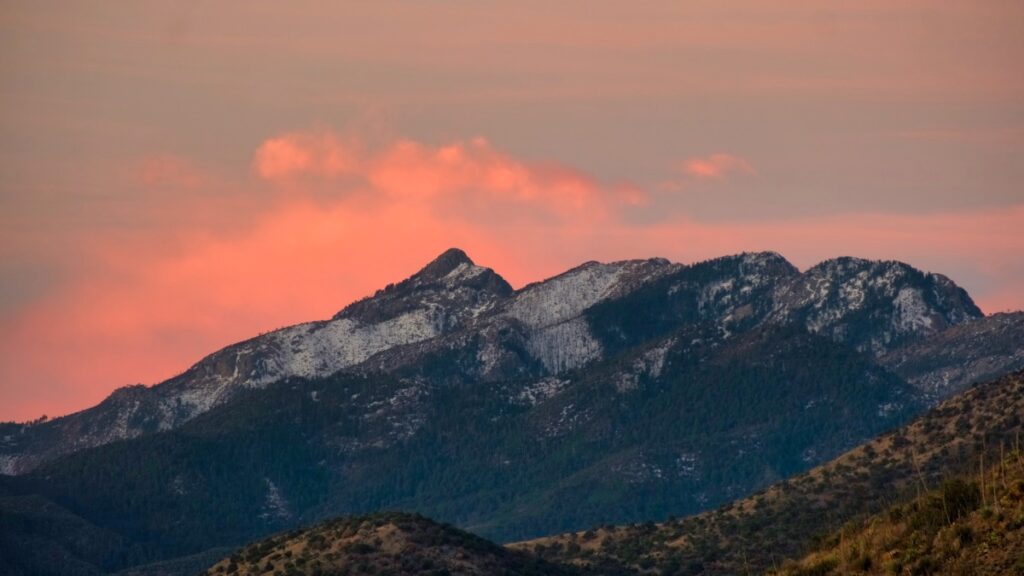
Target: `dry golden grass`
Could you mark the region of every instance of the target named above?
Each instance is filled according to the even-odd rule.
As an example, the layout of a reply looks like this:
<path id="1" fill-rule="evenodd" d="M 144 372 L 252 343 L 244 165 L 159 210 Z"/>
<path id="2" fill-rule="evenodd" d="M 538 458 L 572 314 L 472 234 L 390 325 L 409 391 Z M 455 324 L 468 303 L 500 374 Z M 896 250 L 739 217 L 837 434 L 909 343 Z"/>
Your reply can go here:
<path id="1" fill-rule="evenodd" d="M 850 574 L 885 575 L 1024 575 L 1024 459 L 1019 451 L 1014 451 L 999 462 L 963 482 L 947 481 L 943 488 L 928 491 L 910 502 L 892 507 L 886 512 L 848 526 L 834 535 L 828 545 L 796 562 L 787 563 L 777 572 L 778 576 L 845 575 Z M 968 508 L 958 510 L 956 488 L 970 492 L 971 496 Z"/>
<path id="2" fill-rule="evenodd" d="M 296 576 L 416 574 L 487 576 L 494 574 L 532 576 L 541 574 L 557 576 L 569 573 L 564 568 L 546 563 L 522 553 L 511 551 L 449 526 L 436 523 L 417 515 L 398 513 L 378 513 L 370 516 L 332 520 L 307 529 L 281 534 L 251 545 L 222 560 L 207 570 L 206 574 L 213 576 L 252 576 L 257 575 Z"/>

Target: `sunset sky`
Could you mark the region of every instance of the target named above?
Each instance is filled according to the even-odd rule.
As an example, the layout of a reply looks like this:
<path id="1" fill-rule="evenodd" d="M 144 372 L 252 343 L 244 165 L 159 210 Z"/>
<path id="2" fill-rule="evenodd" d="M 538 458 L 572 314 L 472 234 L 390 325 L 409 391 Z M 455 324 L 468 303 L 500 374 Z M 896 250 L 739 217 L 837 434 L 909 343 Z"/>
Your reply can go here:
<path id="1" fill-rule="evenodd" d="M 123 384 L 160 382 L 225 344 L 289 324 L 328 317 L 349 302 L 410 274 L 448 247 L 457 246 L 519 287 L 585 261 L 661 256 L 684 263 L 747 250 L 776 250 L 802 269 L 836 255 L 897 259 L 952 277 L 988 312 L 1024 309 L 1024 3 L 1019 0 L 556 2 L 544 1 L 180 2 L 2 2 L 0 17 L 0 420 L 54 416 L 89 407 Z"/>

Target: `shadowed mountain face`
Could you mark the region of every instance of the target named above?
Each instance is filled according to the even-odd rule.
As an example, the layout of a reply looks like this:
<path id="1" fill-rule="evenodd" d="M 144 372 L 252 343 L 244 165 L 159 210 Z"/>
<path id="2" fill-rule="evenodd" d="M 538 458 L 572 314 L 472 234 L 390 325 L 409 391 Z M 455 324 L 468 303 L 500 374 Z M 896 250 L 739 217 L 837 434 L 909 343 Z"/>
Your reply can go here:
<path id="1" fill-rule="evenodd" d="M 659 259 L 587 264 L 515 291 L 493 271 L 475 265 L 462 251 L 450 250 L 412 277 L 347 307 L 330 320 L 289 327 L 222 349 L 162 385 L 121 389 L 96 408 L 42 424 L 0 426 L 0 459 L 23 495 L 44 497 L 102 530 L 126 539 L 116 555 L 104 556 L 105 568 L 118 568 L 245 542 L 268 533 L 334 515 L 393 509 L 415 510 L 499 540 L 519 539 L 611 522 L 639 521 L 699 512 L 809 468 L 915 415 L 937 397 L 923 375 L 937 369 L 923 359 L 927 349 L 959 342 L 964 354 L 978 356 L 989 333 L 1012 339 L 1021 319 L 1009 317 L 1006 329 L 989 330 L 969 297 L 947 279 L 897 263 L 838 258 L 801 273 L 775 253 L 742 254 L 685 266 Z M 999 373 L 1019 360 L 1009 344 L 984 357 L 985 373 Z M 970 384 L 973 372 L 964 372 L 943 387 L 944 396 Z"/>

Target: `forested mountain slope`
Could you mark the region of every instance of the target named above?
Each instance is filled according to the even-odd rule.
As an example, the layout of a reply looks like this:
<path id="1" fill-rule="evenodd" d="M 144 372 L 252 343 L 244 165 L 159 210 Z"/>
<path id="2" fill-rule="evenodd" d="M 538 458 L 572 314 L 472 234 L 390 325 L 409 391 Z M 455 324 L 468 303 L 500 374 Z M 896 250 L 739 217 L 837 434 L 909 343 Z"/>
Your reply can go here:
<path id="1" fill-rule="evenodd" d="M 1018 444 L 1024 422 L 1024 373 L 1019 372 L 973 388 L 937 406 L 908 425 L 874 439 L 828 463 L 717 510 L 670 522 L 604 527 L 516 544 L 514 548 L 532 551 L 552 561 L 573 563 L 600 571 L 658 570 L 664 573 L 709 574 L 759 573 L 780 565 L 784 559 L 801 556 L 848 521 L 886 509 L 892 504 L 914 497 L 922 488 L 935 487 L 951 475 L 972 473 L 982 461 L 993 463 Z"/>
<path id="2" fill-rule="evenodd" d="M 585 532 L 510 545 L 536 574 L 641 574 L 761 573 L 773 567 L 785 576 L 844 574 L 1008 574 L 1020 571 L 1024 537 L 1024 473 L 1020 444 L 1024 373 L 980 386 L 938 407 L 906 427 L 876 439 L 817 469 L 714 512 L 670 523 L 596 527 Z M 282 534 L 241 549 L 210 568 L 206 574 L 246 574 L 276 571 L 301 575 L 343 570 L 358 573 L 430 574 L 437 570 L 474 574 L 481 561 L 492 561 L 494 547 L 419 517 L 400 514 L 379 515 L 330 521 L 306 530 Z M 785 557 L 792 549 L 820 547 L 798 562 Z M 461 565 L 443 565 L 443 559 L 458 559 Z M 508 569 L 490 565 L 493 574 Z M 543 556 L 550 562 L 541 564 L 535 557 Z M 884 512 L 865 516 L 870 509 Z"/>

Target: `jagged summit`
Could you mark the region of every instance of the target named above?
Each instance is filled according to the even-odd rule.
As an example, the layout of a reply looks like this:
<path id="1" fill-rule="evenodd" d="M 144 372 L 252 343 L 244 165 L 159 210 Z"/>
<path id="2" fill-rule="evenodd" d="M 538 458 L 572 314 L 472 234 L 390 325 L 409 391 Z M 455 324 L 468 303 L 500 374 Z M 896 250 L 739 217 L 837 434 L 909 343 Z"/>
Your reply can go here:
<path id="1" fill-rule="evenodd" d="M 445 251 L 419 271 L 415 276 L 423 277 L 440 278 L 450 273 L 458 267 L 462 265 L 475 266 L 473 261 L 463 250 L 453 247 Z"/>
<path id="2" fill-rule="evenodd" d="M 797 268 L 782 255 L 775 251 L 761 251 L 757 252 L 745 252 L 739 255 L 746 263 L 755 263 L 763 265 L 772 265 L 784 267 L 797 272 Z"/>
<path id="3" fill-rule="evenodd" d="M 882 354 L 907 340 L 931 335 L 970 320 L 981 318 L 983 314 L 964 290 L 943 275 L 924 272 L 902 262 L 873 260 L 851 257 L 838 257 L 821 262 L 775 290 L 773 320 L 797 320 L 804 323 L 810 331 L 831 336 L 835 340 L 853 344 L 860 350 L 876 354 Z"/>
<path id="4" fill-rule="evenodd" d="M 739 253 L 720 256 L 708 259 L 698 263 L 739 261 L 747 263 L 761 263 L 782 265 L 797 269 L 786 258 L 776 251 L 745 251 Z"/>
<path id="5" fill-rule="evenodd" d="M 371 297 L 353 303 L 334 316 L 333 320 L 348 318 L 365 322 L 378 322 L 399 316 L 412 310 L 426 308 L 440 310 L 449 320 L 457 316 L 459 321 L 465 320 L 463 313 L 473 309 L 477 313 L 485 307 L 489 307 L 513 293 L 512 286 L 490 268 L 477 266 L 462 249 L 450 248 L 407 279 L 379 290 Z"/>
<path id="6" fill-rule="evenodd" d="M 824 268 L 835 267 L 846 270 L 848 275 L 854 273 L 862 277 L 866 275 L 877 276 L 887 279 L 901 280 L 911 283 L 929 292 L 929 302 L 945 310 L 945 320 L 950 325 L 958 324 L 968 320 L 982 317 L 984 314 L 966 291 L 946 276 L 938 273 L 922 271 L 907 263 L 894 260 L 868 260 L 850 257 L 842 257 L 822 262 L 819 266 Z"/>
<path id="7" fill-rule="evenodd" d="M 750 276 L 767 275 L 777 280 L 781 278 L 798 276 L 800 272 L 798 268 L 776 251 L 760 251 L 758 252 L 744 252 L 737 254 L 722 256 L 694 264 L 694 266 L 721 266 L 729 268 L 735 267 L 736 272 L 741 276 Z"/>
<path id="8" fill-rule="evenodd" d="M 833 287 L 846 283 L 853 283 L 860 289 L 868 287 L 886 296 L 897 295 L 908 288 L 922 291 L 926 302 L 943 310 L 944 321 L 951 325 L 984 315 L 966 291 L 944 275 L 920 270 L 909 264 L 895 260 L 873 260 L 844 256 L 823 261 L 805 272 L 804 276 L 813 281 L 823 281 L 831 283 Z M 859 290 L 852 290 L 856 296 Z"/>

